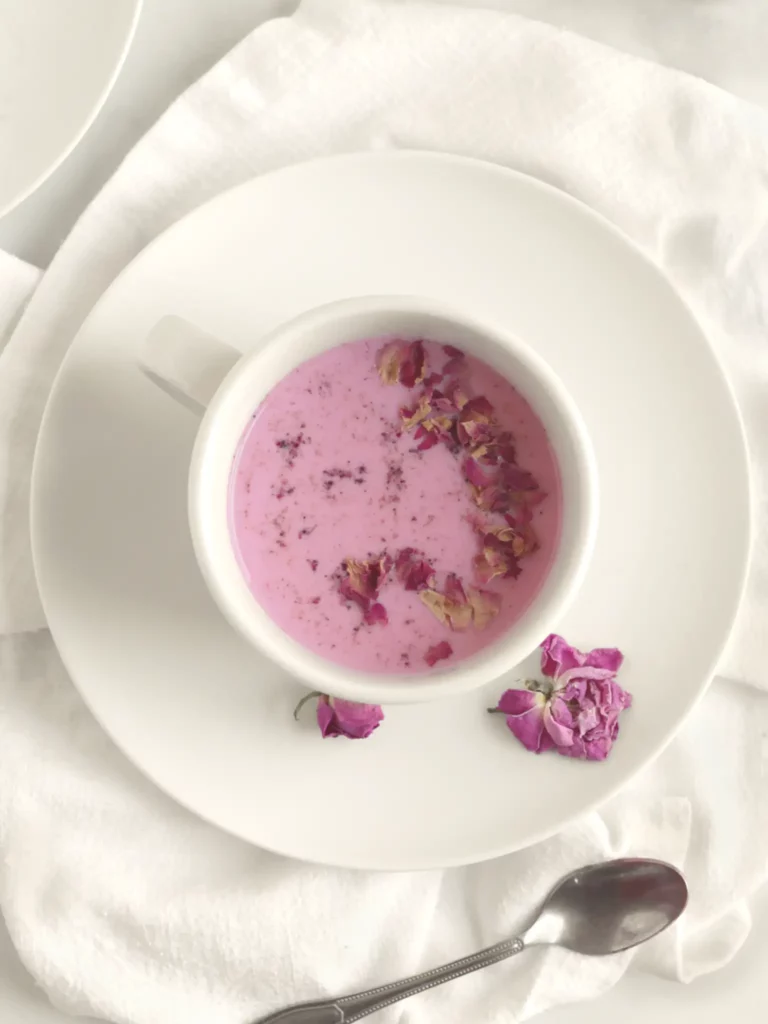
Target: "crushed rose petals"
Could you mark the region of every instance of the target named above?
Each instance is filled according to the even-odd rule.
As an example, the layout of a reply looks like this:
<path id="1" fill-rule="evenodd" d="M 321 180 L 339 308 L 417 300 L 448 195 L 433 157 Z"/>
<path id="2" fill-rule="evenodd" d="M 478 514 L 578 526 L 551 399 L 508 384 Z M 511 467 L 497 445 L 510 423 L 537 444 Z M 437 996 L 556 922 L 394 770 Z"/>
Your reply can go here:
<path id="1" fill-rule="evenodd" d="M 419 590 L 433 586 L 435 575 L 434 570 L 424 558 L 423 553 L 409 547 L 401 550 L 397 555 L 394 561 L 394 571 L 398 580 L 407 591 Z"/>
<path id="2" fill-rule="evenodd" d="M 486 628 L 498 615 L 501 605 L 501 598 L 499 594 L 479 588 L 470 587 L 467 594 L 467 598 L 473 613 L 473 623 L 476 628 L 481 630 Z"/>
<path id="3" fill-rule="evenodd" d="M 554 750 L 560 755 L 585 760 L 606 760 L 619 733 L 619 715 L 632 706 L 632 695 L 615 680 L 623 661 L 623 654 L 617 648 L 600 648 L 584 653 L 568 644 L 562 637 L 551 633 L 542 644 L 541 671 L 544 680 L 527 680 L 524 688 L 507 690 L 502 694 L 496 707 L 488 710 L 505 716 L 507 727 L 528 750 L 537 753 Z"/>
<path id="4" fill-rule="evenodd" d="M 520 561 L 540 547 L 532 522 L 532 509 L 546 497 L 534 476 L 518 464 L 513 434 L 499 425 L 492 403 L 483 395 L 467 395 L 466 356 L 458 347 L 443 345 L 447 361 L 441 371 L 428 372 L 423 342 L 396 338 L 383 344 L 376 354 L 376 368 L 384 385 L 422 386 L 414 401 L 401 408 L 398 431 L 412 432 L 416 452 L 422 453 L 441 443 L 456 457 L 481 515 L 470 517 L 479 545 L 473 561 L 474 579 L 465 585 L 455 573 L 448 573 L 440 587 L 436 571 L 423 552 L 411 547 L 365 560 L 347 558 L 334 575 L 341 598 L 361 609 L 363 625 L 388 625 L 388 614 L 379 597 L 380 589 L 389 582 L 397 582 L 407 591 L 413 591 L 439 622 L 453 631 L 487 628 L 500 612 L 501 595 L 483 587 L 495 579 L 516 579 L 521 573 Z M 454 653 L 449 643 L 444 641 L 429 648 L 424 659 L 430 667 Z M 387 488 L 398 490 L 402 483 L 402 467 L 391 464 L 387 476 Z M 351 475 L 350 471 L 335 470 L 325 472 L 330 481 Z"/>
<path id="5" fill-rule="evenodd" d="M 430 647 L 423 658 L 429 667 L 433 667 L 438 661 L 447 659 L 452 656 L 453 650 L 450 644 L 446 640 Z"/>
<path id="6" fill-rule="evenodd" d="M 479 535 L 480 549 L 475 561 L 478 582 L 486 583 L 495 578 L 517 578 L 521 570 L 519 560 L 539 549 L 529 511 L 546 498 L 534 476 L 518 464 L 515 440 L 511 432 L 500 427 L 492 403 L 483 395 L 467 396 L 460 380 L 459 370 L 466 361 L 464 353 L 453 345 L 443 345 L 448 362 L 440 374 L 434 372 L 427 374 L 422 343 L 397 340 L 386 344 L 378 351 L 376 363 L 383 381 L 390 383 L 422 382 L 422 389 L 415 403 L 401 409 L 401 429 L 413 432 L 417 452 L 424 452 L 441 443 L 459 457 L 462 471 L 477 507 L 486 514 L 503 516 L 507 523 L 500 529 L 492 523 Z"/>
<path id="7" fill-rule="evenodd" d="M 447 625 L 453 630 L 461 631 L 471 626 L 473 615 L 472 608 L 466 600 L 454 600 L 436 590 L 426 589 L 419 592 L 419 596 L 421 600 L 440 622 Z"/>
<path id="8" fill-rule="evenodd" d="M 488 583 L 496 577 L 507 578 L 517 578 L 520 574 L 521 570 L 515 548 L 515 533 L 510 529 L 511 538 L 505 539 L 493 532 L 488 532 L 482 535 L 482 548 L 479 554 L 475 556 L 473 563 L 476 575 L 480 582 Z"/>
<path id="9" fill-rule="evenodd" d="M 341 736 L 351 739 L 363 739 L 369 737 L 384 719 L 384 713 L 379 705 L 365 704 L 344 700 L 315 691 L 304 696 L 294 710 L 294 718 L 298 719 L 302 707 L 309 701 L 316 698 L 318 702 L 316 712 L 317 723 L 323 738 L 333 738 Z"/>
<path id="10" fill-rule="evenodd" d="M 423 381 L 426 373 L 426 362 L 423 344 L 420 340 L 409 342 L 396 339 L 385 344 L 379 351 L 376 358 L 376 366 L 382 381 L 388 385 L 399 383 L 410 389 Z"/>
<path id="11" fill-rule="evenodd" d="M 392 560 L 385 553 L 377 558 L 364 561 L 349 558 L 345 560 L 337 574 L 339 592 L 343 599 L 358 606 L 363 614 L 363 620 L 366 625 L 389 624 L 386 609 L 377 601 L 379 590 L 385 581 L 392 566 Z"/>

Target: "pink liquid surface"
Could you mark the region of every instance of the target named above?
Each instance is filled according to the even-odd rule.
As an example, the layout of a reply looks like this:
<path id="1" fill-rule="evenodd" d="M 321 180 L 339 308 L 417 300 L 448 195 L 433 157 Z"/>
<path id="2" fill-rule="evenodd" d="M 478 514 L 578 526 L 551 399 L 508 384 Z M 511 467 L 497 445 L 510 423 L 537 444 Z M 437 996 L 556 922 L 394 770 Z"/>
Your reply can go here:
<path id="1" fill-rule="evenodd" d="M 494 579 L 484 587 L 501 595 L 501 608 L 495 620 L 484 630 L 453 631 L 434 616 L 415 593 L 395 583 L 384 584 L 378 599 L 387 609 L 389 624 L 363 625 L 360 609 L 343 601 L 338 591 L 338 570 L 346 558 L 364 559 L 408 547 L 419 549 L 439 574 L 452 572 L 471 585 L 478 538 L 468 518 L 478 514 L 458 459 L 442 444 L 416 454 L 413 433 L 400 432 L 400 407 L 411 404 L 419 390 L 383 384 L 374 365 L 381 338 L 343 344 L 304 363 L 282 380 L 262 402 L 242 439 L 231 476 L 229 518 L 233 543 L 252 593 L 271 618 L 295 641 L 332 661 L 360 671 L 406 674 L 428 671 L 424 658 L 429 648 L 447 639 L 454 653 L 434 670 L 443 670 L 492 643 L 515 623 L 541 587 L 557 547 L 561 517 L 561 493 L 557 464 L 542 423 L 515 388 L 484 362 L 467 355 L 463 386 L 469 395 L 485 395 L 494 406 L 499 423 L 515 434 L 519 465 L 533 473 L 548 497 L 533 510 L 533 524 L 540 542 L 540 549 L 522 559 L 519 578 Z M 428 372 L 441 369 L 448 358 L 439 344 L 425 342 Z"/>

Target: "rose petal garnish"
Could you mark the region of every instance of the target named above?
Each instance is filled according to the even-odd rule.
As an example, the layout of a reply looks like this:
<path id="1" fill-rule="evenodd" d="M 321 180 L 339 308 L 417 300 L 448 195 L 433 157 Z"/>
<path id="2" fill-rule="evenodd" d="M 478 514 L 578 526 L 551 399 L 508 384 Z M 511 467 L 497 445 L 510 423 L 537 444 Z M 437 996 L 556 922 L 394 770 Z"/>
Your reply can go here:
<path id="1" fill-rule="evenodd" d="M 505 518 L 513 532 L 513 550 L 518 559 L 539 549 L 539 541 L 532 523 L 532 514 L 529 507 L 523 506 L 516 515 L 506 514 Z"/>
<path id="2" fill-rule="evenodd" d="M 457 379 L 449 379 L 443 387 L 443 392 L 446 400 L 450 402 L 454 408 L 460 411 L 467 405 L 468 398 L 462 389 L 461 385 Z"/>
<path id="3" fill-rule="evenodd" d="M 460 357 L 455 357 L 448 360 L 443 367 L 442 374 L 446 377 L 460 377 L 466 374 L 468 368 L 465 357 L 463 355 Z"/>
<path id="4" fill-rule="evenodd" d="M 448 344 L 442 345 L 444 353 L 450 358 L 461 359 L 465 358 L 465 353 L 460 349 L 454 346 Z"/>
<path id="5" fill-rule="evenodd" d="M 433 410 L 430 394 L 425 392 L 420 397 L 415 409 L 401 408 L 400 412 L 403 429 L 408 430 L 417 425 L 427 418 Z"/>
<path id="6" fill-rule="evenodd" d="M 550 634 L 541 645 L 542 654 L 541 667 L 543 675 L 566 684 L 573 676 L 572 670 L 583 667 L 597 669 L 615 676 L 623 662 L 623 653 L 615 648 L 598 648 L 585 653 L 570 645 L 560 635 Z M 581 673 L 582 678 L 588 674 Z M 574 673 L 578 677 L 580 673 Z"/>
<path id="7" fill-rule="evenodd" d="M 458 604 L 463 604 L 467 602 L 467 598 L 461 581 L 455 573 L 451 573 L 447 575 L 444 587 L 444 595 L 451 601 Z"/>
<path id="8" fill-rule="evenodd" d="M 461 631 L 465 629 L 472 623 L 473 613 L 472 608 L 469 603 L 450 600 L 446 595 L 432 589 L 426 589 L 419 592 L 419 597 L 440 622 L 447 625 L 454 630 Z"/>
<path id="9" fill-rule="evenodd" d="M 400 368 L 406 343 L 398 340 L 394 340 L 387 343 L 378 350 L 376 357 L 376 367 L 383 383 L 387 385 L 397 384 L 399 380 Z"/>
<path id="10" fill-rule="evenodd" d="M 384 556 L 383 558 L 367 561 L 360 561 L 349 558 L 345 560 L 344 565 L 351 590 L 363 597 L 370 599 L 375 598 L 388 570 Z"/>
<path id="11" fill-rule="evenodd" d="M 533 475 L 529 472 L 513 464 L 506 463 L 499 467 L 499 481 L 509 492 L 524 492 L 535 491 L 539 489 L 539 485 Z"/>
<path id="12" fill-rule="evenodd" d="M 488 512 L 504 512 L 509 510 L 511 504 L 511 500 L 509 494 L 506 489 L 495 483 L 485 487 L 480 487 L 472 486 L 473 499 L 479 508 Z"/>
<path id="13" fill-rule="evenodd" d="M 410 388 L 423 381 L 426 370 L 424 350 L 422 341 L 407 342 L 399 339 L 395 339 L 383 345 L 379 350 L 376 356 L 376 366 L 383 383 L 388 385 L 399 383 Z"/>
<path id="14" fill-rule="evenodd" d="M 422 553 L 413 548 L 405 548 L 400 551 L 395 560 L 395 574 L 398 580 L 403 586 L 405 590 L 417 591 L 425 588 L 434 586 L 434 570 L 424 558 Z"/>
<path id="15" fill-rule="evenodd" d="M 621 687 L 615 677 L 623 661 L 623 654 L 617 648 L 598 648 L 585 653 L 567 643 L 562 637 L 552 634 L 542 643 L 542 673 L 555 682 L 545 684 L 529 683 L 526 690 L 510 690 L 503 694 L 495 711 L 506 714 L 508 727 L 529 750 L 554 749 L 563 756 L 588 760 L 605 760 L 619 734 L 619 715 L 632 705 L 632 695 Z"/>
<path id="16" fill-rule="evenodd" d="M 495 449 L 497 456 L 499 462 L 514 463 L 516 459 L 516 448 L 513 436 L 510 432 L 506 431 L 498 434 L 495 440 Z"/>
<path id="17" fill-rule="evenodd" d="M 480 443 L 493 438 L 493 432 L 491 428 L 495 423 L 493 405 L 483 396 L 475 396 L 466 402 L 459 413 L 458 424 L 458 436 L 461 444 Z"/>
<path id="18" fill-rule="evenodd" d="M 462 463 L 462 467 L 465 477 L 474 487 L 483 488 L 487 487 L 491 483 L 489 479 L 483 471 L 474 457 L 466 457 Z"/>
<path id="19" fill-rule="evenodd" d="M 361 594 L 353 588 L 352 584 L 349 578 L 343 578 L 339 584 L 339 592 L 344 599 L 355 604 L 365 612 L 368 608 L 370 604 L 370 598 Z"/>
<path id="20" fill-rule="evenodd" d="M 488 709 L 492 712 L 504 714 L 507 727 L 528 750 L 535 753 L 541 753 L 553 748 L 554 743 L 545 728 L 544 713 L 546 705 L 544 695 L 537 692 L 510 689 L 503 693 L 496 708 Z"/>
<path id="21" fill-rule="evenodd" d="M 371 605 L 364 613 L 363 620 L 368 625 L 373 625 L 377 624 L 388 625 L 388 616 L 386 610 L 383 605 L 377 602 Z"/>
<path id="22" fill-rule="evenodd" d="M 422 341 L 414 341 L 408 347 L 406 357 L 402 363 L 399 377 L 400 383 L 406 387 L 411 388 L 423 381 L 426 374 L 426 365 L 424 349 Z"/>
<path id="23" fill-rule="evenodd" d="M 501 605 L 501 597 L 496 593 L 478 588 L 469 587 L 467 591 L 467 599 L 472 610 L 474 627 L 481 630 L 486 628 L 498 615 Z"/>
<path id="24" fill-rule="evenodd" d="M 421 425 L 428 431 L 432 431 L 444 436 L 450 431 L 453 425 L 453 420 L 449 417 L 445 415 L 439 415 L 435 414 L 428 417 L 423 420 Z"/>
<path id="25" fill-rule="evenodd" d="M 450 644 L 446 640 L 428 648 L 424 658 L 429 667 L 433 666 L 439 661 L 449 658 L 453 654 L 453 650 Z"/>
<path id="26" fill-rule="evenodd" d="M 439 443 L 439 437 L 437 433 L 434 432 L 430 433 L 424 430 L 424 437 L 416 447 L 418 451 L 425 451 L 430 449 Z"/>
<path id="27" fill-rule="evenodd" d="M 369 737 L 384 719 L 384 715 L 381 706 L 347 701 L 325 695 L 319 695 L 317 710 L 317 721 L 323 738 L 344 737 L 352 739 L 363 739 Z"/>

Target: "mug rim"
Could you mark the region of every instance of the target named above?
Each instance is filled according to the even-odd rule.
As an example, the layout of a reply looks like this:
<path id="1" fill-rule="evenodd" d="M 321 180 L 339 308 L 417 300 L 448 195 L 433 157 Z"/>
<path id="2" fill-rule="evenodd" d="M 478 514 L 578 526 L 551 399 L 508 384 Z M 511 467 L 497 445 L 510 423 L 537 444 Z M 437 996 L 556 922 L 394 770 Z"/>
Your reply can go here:
<path id="1" fill-rule="evenodd" d="M 572 397 L 551 367 L 513 332 L 466 314 L 441 301 L 416 296 L 371 295 L 338 300 L 312 308 L 272 329 L 254 350 L 242 356 L 220 384 L 205 413 L 196 438 L 189 472 L 188 515 L 195 555 L 212 596 L 229 622 L 261 653 L 310 689 L 361 703 L 415 703 L 468 692 L 489 683 L 511 669 L 531 653 L 553 629 L 577 592 L 588 567 L 596 536 L 599 503 L 596 461 L 587 429 Z M 233 398 L 246 380 L 256 380 L 259 368 L 285 354 L 296 340 L 329 325 L 345 323 L 356 316 L 391 316 L 402 315 L 433 316 L 460 330 L 472 331 L 491 347 L 510 355 L 545 391 L 571 445 L 578 507 L 563 510 L 576 521 L 569 547 L 564 547 L 563 537 L 531 607 L 537 612 L 530 622 L 529 609 L 489 646 L 452 666 L 412 675 L 361 672 L 338 664 L 309 650 L 278 627 L 252 594 L 237 559 L 230 535 L 228 489 L 220 493 L 222 458 L 226 458 L 226 481 L 230 476 L 237 443 L 247 425 L 247 417 L 239 423 L 235 445 L 217 453 L 221 434 L 234 423 Z M 249 406 L 251 414 L 278 381 L 291 372 L 292 366 L 285 368 Z M 222 498 L 218 516 L 211 495 L 218 492 Z M 294 366 L 312 357 L 303 355 Z M 539 601 L 548 586 L 550 593 Z"/>

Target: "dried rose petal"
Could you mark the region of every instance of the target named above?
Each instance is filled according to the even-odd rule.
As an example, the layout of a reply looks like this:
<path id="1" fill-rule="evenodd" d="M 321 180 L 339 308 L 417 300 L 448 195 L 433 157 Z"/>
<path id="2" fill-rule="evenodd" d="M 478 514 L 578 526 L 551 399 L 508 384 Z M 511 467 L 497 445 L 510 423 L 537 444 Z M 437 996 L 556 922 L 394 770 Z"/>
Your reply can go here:
<path id="1" fill-rule="evenodd" d="M 495 440 L 494 448 L 499 462 L 514 463 L 516 459 L 516 448 L 513 435 L 509 431 L 505 431 L 498 434 Z"/>
<path id="2" fill-rule="evenodd" d="M 444 587 L 444 595 L 451 601 L 458 604 L 466 603 L 467 599 L 462 583 L 458 576 L 454 572 L 447 575 Z"/>
<path id="3" fill-rule="evenodd" d="M 365 624 L 370 625 L 380 624 L 383 625 L 388 625 L 388 616 L 386 610 L 383 605 L 377 602 L 371 605 L 365 612 L 363 618 Z"/>
<path id="4" fill-rule="evenodd" d="M 488 524 L 480 531 L 483 536 L 489 534 L 494 537 L 500 542 L 504 544 L 511 543 L 514 539 L 516 532 L 513 522 L 506 525 L 494 524 Z"/>
<path id="5" fill-rule="evenodd" d="M 426 368 L 423 344 L 421 341 L 407 342 L 396 338 L 381 347 L 376 356 L 376 366 L 382 382 L 389 385 L 399 383 L 409 388 L 413 387 L 424 379 Z"/>
<path id="6" fill-rule="evenodd" d="M 422 382 L 426 374 L 426 365 L 424 349 L 422 341 L 415 341 L 409 345 L 406 357 L 401 366 L 399 380 L 406 387 L 411 388 Z"/>
<path id="7" fill-rule="evenodd" d="M 404 548 L 398 554 L 395 561 L 395 573 L 398 580 L 403 586 L 405 590 L 420 590 L 434 585 L 434 570 L 424 558 L 422 553 L 413 548 Z"/>
<path id="8" fill-rule="evenodd" d="M 426 430 L 436 432 L 440 435 L 446 435 L 451 429 L 453 425 L 453 420 L 448 416 L 441 414 L 439 415 L 432 415 L 426 418 L 422 421 L 422 425 Z"/>
<path id="9" fill-rule="evenodd" d="M 472 486 L 473 498 L 478 507 L 487 512 L 498 512 L 502 513 L 509 510 L 511 502 L 510 496 L 506 489 L 495 483 L 485 487 L 478 487 Z"/>
<path id="10" fill-rule="evenodd" d="M 435 665 L 439 660 L 443 660 L 452 656 L 453 650 L 450 644 L 446 641 L 442 641 L 428 649 L 425 655 L 425 661 L 431 667 Z"/>
<path id="11" fill-rule="evenodd" d="M 460 349 L 449 344 L 446 344 L 442 346 L 446 355 L 453 359 L 461 359 L 465 358 L 465 353 Z"/>
<path id="12" fill-rule="evenodd" d="M 623 654 L 617 648 L 597 648 L 587 653 L 583 653 L 570 645 L 561 637 L 555 634 L 550 634 L 541 645 L 542 653 L 542 671 L 544 675 L 559 681 L 568 673 L 577 668 L 593 668 L 616 675 L 623 662 Z"/>
<path id="13" fill-rule="evenodd" d="M 480 581 L 486 583 L 496 577 L 517 578 L 521 571 L 516 550 L 520 545 L 516 543 L 518 539 L 515 533 L 507 527 L 499 527 L 497 532 L 488 532 L 483 535 L 481 552 L 472 560 L 475 570 Z M 507 539 L 506 533 L 511 534 Z"/>
<path id="14" fill-rule="evenodd" d="M 539 541 L 532 523 L 532 514 L 529 507 L 523 506 L 515 517 L 506 513 L 505 518 L 513 532 L 512 542 L 515 555 L 519 558 L 536 551 L 539 547 Z"/>
<path id="15" fill-rule="evenodd" d="M 498 615 L 501 605 L 501 596 L 495 593 L 478 588 L 470 587 L 467 592 L 467 598 L 473 614 L 473 623 L 476 628 L 481 630 L 486 628 Z"/>
<path id="16" fill-rule="evenodd" d="M 345 560 L 344 565 L 349 582 L 350 589 L 355 593 L 365 598 L 371 599 L 375 598 L 388 570 L 384 555 L 382 558 L 368 561 L 360 561 L 349 558 Z"/>
<path id="17" fill-rule="evenodd" d="M 346 600 L 358 606 L 363 614 L 363 621 L 369 625 L 377 624 L 387 625 L 388 618 L 385 608 L 376 602 L 378 593 L 393 565 L 391 557 L 385 553 L 378 558 L 364 561 L 349 558 L 344 561 L 341 571 L 344 575 L 339 579 L 338 587 L 340 595 Z"/>
<path id="18" fill-rule="evenodd" d="M 425 392 L 419 398 L 417 405 L 414 409 L 409 409 L 405 407 L 401 408 L 400 412 L 403 429 L 408 430 L 417 425 L 427 418 L 433 410 L 432 408 L 431 395 Z"/>
<path id="19" fill-rule="evenodd" d="M 342 736 L 352 739 L 368 738 L 384 719 L 384 715 L 380 706 L 353 702 L 319 694 L 317 710 L 317 721 L 323 739 Z"/>
<path id="20" fill-rule="evenodd" d="M 431 589 L 426 589 L 419 592 L 419 598 L 441 623 L 448 625 L 451 629 L 460 631 L 465 629 L 471 624 L 473 615 L 472 608 L 469 604 L 451 600 L 446 595 Z"/>
<path id="21" fill-rule="evenodd" d="M 437 433 L 433 432 L 431 433 L 425 430 L 424 433 L 423 438 L 417 446 L 416 445 L 418 451 L 425 451 L 430 449 L 439 443 L 439 437 Z"/>
<path id="22" fill-rule="evenodd" d="M 495 419 L 493 407 L 485 396 L 475 396 L 467 401 L 460 411 L 457 430 L 459 439 L 462 444 L 480 444 L 493 438 L 493 429 Z"/>
<path id="23" fill-rule="evenodd" d="M 448 360 L 445 364 L 442 371 L 445 377 L 459 377 L 463 374 L 466 374 L 468 368 L 465 357 L 463 355 L 460 357 L 455 357 Z"/>
<path id="24" fill-rule="evenodd" d="M 465 458 L 462 463 L 462 468 L 465 476 L 472 486 L 478 488 L 485 488 L 490 484 L 490 480 L 483 471 L 474 456 Z"/>
<path id="25" fill-rule="evenodd" d="M 453 408 L 460 411 L 467 405 L 468 398 L 461 388 L 459 381 L 455 379 L 452 379 L 447 381 L 443 388 L 443 392 L 446 400 L 452 404 Z"/>
<path id="26" fill-rule="evenodd" d="M 464 411 L 463 409 L 459 416 L 456 426 L 457 437 L 461 445 L 465 447 L 478 447 L 482 445 L 490 445 L 493 441 L 493 426 L 488 423 L 479 422 L 474 419 L 469 419 L 464 422 L 461 418 Z"/>
<path id="27" fill-rule="evenodd" d="M 353 588 L 349 578 L 343 578 L 339 585 L 339 592 L 344 599 L 355 604 L 365 612 L 368 608 L 370 604 L 370 598 L 361 594 Z"/>
<path id="28" fill-rule="evenodd" d="M 554 748 L 554 742 L 545 727 L 544 715 L 546 707 L 546 699 L 543 693 L 526 690 L 509 689 L 503 693 L 496 708 L 489 710 L 504 714 L 506 718 L 506 725 L 527 750 L 536 753 L 541 753 Z"/>
<path id="29" fill-rule="evenodd" d="M 390 385 L 397 383 L 399 379 L 400 368 L 406 343 L 396 340 L 387 343 L 378 350 L 376 357 L 376 367 L 383 384 Z"/>
<path id="30" fill-rule="evenodd" d="M 513 464 L 505 463 L 499 468 L 499 481 L 509 492 L 525 492 L 538 490 L 539 486 L 536 480 L 531 473 Z"/>

